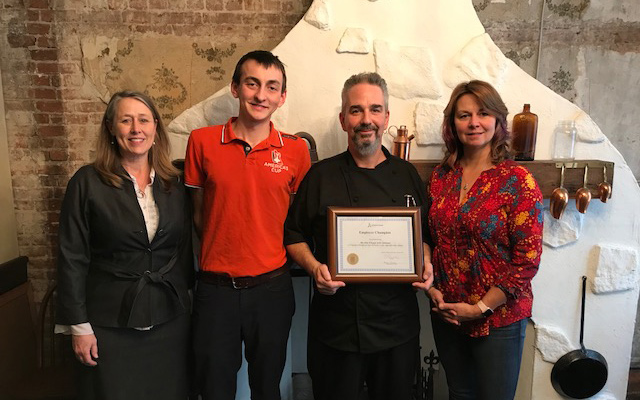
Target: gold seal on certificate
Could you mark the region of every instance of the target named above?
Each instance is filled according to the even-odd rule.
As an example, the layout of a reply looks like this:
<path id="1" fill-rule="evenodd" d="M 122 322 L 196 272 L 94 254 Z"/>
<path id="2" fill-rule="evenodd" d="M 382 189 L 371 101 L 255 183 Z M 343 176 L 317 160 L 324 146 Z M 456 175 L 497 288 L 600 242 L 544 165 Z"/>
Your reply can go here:
<path id="1" fill-rule="evenodd" d="M 351 283 L 382 282 L 413 282 L 422 280 L 423 257 L 421 217 L 419 207 L 352 208 L 348 207 L 328 207 L 328 266 L 333 279 Z"/>
<path id="2" fill-rule="evenodd" d="M 347 257 L 346 259 L 349 264 L 354 265 L 358 263 L 359 259 L 358 255 L 354 253 L 350 253 Z"/>

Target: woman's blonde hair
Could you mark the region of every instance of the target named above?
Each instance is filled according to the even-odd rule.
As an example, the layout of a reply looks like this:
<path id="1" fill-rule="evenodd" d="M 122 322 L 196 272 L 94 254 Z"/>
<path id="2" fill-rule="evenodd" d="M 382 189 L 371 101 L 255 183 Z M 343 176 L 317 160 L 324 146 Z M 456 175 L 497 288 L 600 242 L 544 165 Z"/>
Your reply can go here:
<path id="1" fill-rule="evenodd" d="M 112 132 L 115 125 L 115 118 L 119 102 L 125 98 L 133 98 L 144 104 L 151 112 L 156 124 L 156 133 L 154 143 L 148 153 L 148 163 L 155 171 L 156 177 L 161 180 L 165 189 L 170 189 L 172 179 L 179 175 L 179 171 L 172 165 L 170 157 L 170 143 L 163 123 L 159 113 L 150 97 L 142 93 L 133 91 L 120 91 L 111 97 L 102 120 L 99 137 L 97 143 L 96 157 L 93 164 L 105 183 L 120 188 L 124 179 L 129 179 L 121 165 L 121 157 L 120 149 Z"/>

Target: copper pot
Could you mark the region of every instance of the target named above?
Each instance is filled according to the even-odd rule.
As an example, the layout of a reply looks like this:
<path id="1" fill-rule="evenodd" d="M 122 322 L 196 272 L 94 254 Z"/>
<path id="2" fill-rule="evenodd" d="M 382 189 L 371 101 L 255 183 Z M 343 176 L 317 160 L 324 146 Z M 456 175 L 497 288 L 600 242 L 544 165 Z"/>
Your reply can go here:
<path id="1" fill-rule="evenodd" d="M 590 191 L 587 187 L 588 165 L 585 165 L 585 170 L 583 183 L 583 187 L 579 188 L 576 193 L 576 207 L 579 212 L 584 214 L 587 210 L 590 201 L 592 196 Z"/>
<path id="2" fill-rule="evenodd" d="M 603 168 L 604 181 L 598 185 L 598 196 L 600 200 L 604 203 L 608 202 L 607 201 L 611 196 L 612 188 L 611 184 L 607 182 L 607 178 L 606 165 L 604 165 Z"/>
<path id="3" fill-rule="evenodd" d="M 560 219 L 568 203 L 569 197 L 568 191 L 563 187 L 564 179 L 565 167 L 563 163 L 561 170 L 560 188 L 555 188 L 551 195 L 550 202 L 550 212 L 553 217 L 557 219 Z"/>
<path id="4" fill-rule="evenodd" d="M 405 160 L 409 160 L 410 152 L 411 141 L 416 136 L 412 134 L 409 136 L 407 127 L 404 125 L 399 126 L 401 127 L 396 127 L 396 135 L 391 134 L 390 129 L 388 131 L 391 136 L 394 137 L 392 150 L 392 154 L 401 158 Z"/>

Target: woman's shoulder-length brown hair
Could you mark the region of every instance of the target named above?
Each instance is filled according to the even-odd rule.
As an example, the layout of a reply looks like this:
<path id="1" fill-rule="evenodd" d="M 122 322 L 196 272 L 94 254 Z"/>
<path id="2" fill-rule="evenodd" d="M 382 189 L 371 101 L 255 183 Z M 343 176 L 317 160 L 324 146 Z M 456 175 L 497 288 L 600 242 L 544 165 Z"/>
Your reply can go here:
<path id="1" fill-rule="evenodd" d="M 456 162 L 462 158 L 463 154 L 463 147 L 458 137 L 455 127 L 455 118 L 457 102 L 462 96 L 469 94 L 474 95 L 482 108 L 496 118 L 496 124 L 495 133 L 491 141 L 491 155 L 492 163 L 495 165 L 511 157 L 510 154 L 510 133 L 508 130 L 507 121 L 508 109 L 499 94 L 493 86 L 485 81 L 477 80 L 473 80 L 458 84 L 454 89 L 451 95 L 449 102 L 444 111 L 444 117 L 442 127 L 442 134 L 445 145 L 445 155 L 441 164 L 446 167 L 453 168 Z"/>
<path id="2" fill-rule="evenodd" d="M 129 179 L 121 165 L 121 156 L 119 147 L 112 133 L 114 126 L 118 103 L 125 98 L 133 98 L 143 103 L 151 112 L 156 123 L 156 130 L 155 141 L 148 153 L 148 160 L 151 167 L 155 170 L 156 178 L 161 180 L 165 189 L 169 189 L 173 180 L 179 175 L 179 171 L 172 165 L 170 157 L 170 142 L 163 121 L 156 107 L 150 97 L 140 92 L 130 91 L 122 91 L 114 94 L 109 101 L 102 120 L 97 144 L 96 157 L 93 165 L 104 182 L 115 187 L 122 187 L 123 179 Z"/>

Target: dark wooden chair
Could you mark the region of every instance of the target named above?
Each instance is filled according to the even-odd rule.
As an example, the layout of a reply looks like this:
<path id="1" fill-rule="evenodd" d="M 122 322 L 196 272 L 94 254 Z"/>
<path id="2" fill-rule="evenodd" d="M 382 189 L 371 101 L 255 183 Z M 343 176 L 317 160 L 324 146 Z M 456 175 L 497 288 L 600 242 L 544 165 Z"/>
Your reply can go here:
<path id="1" fill-rule="evenodd" d="M 312 135 L 306 132 L 302 131 L 295 134 L 295 136 L 297 136 L 303 139 L 306 143 L 309 150 L 311 162 L 314 163 L 318 161 L 319 159 L 317 151 L 317 146 L 315 140 Z"/>
<path id="2" fill-rule="evenodd" d="M 35 327 L 36 368 L 30 373 L 16 380 L 7 390 L 7 399 L 14 400 L 71 400 L 76 399 L 76 394 L 74 380 L 74 363 L 70 337 L 54 333 L 55 317 L 55 294 L 57 286 L 55 282 L 52 282 L 45 295 L 40 306 Z"/>

